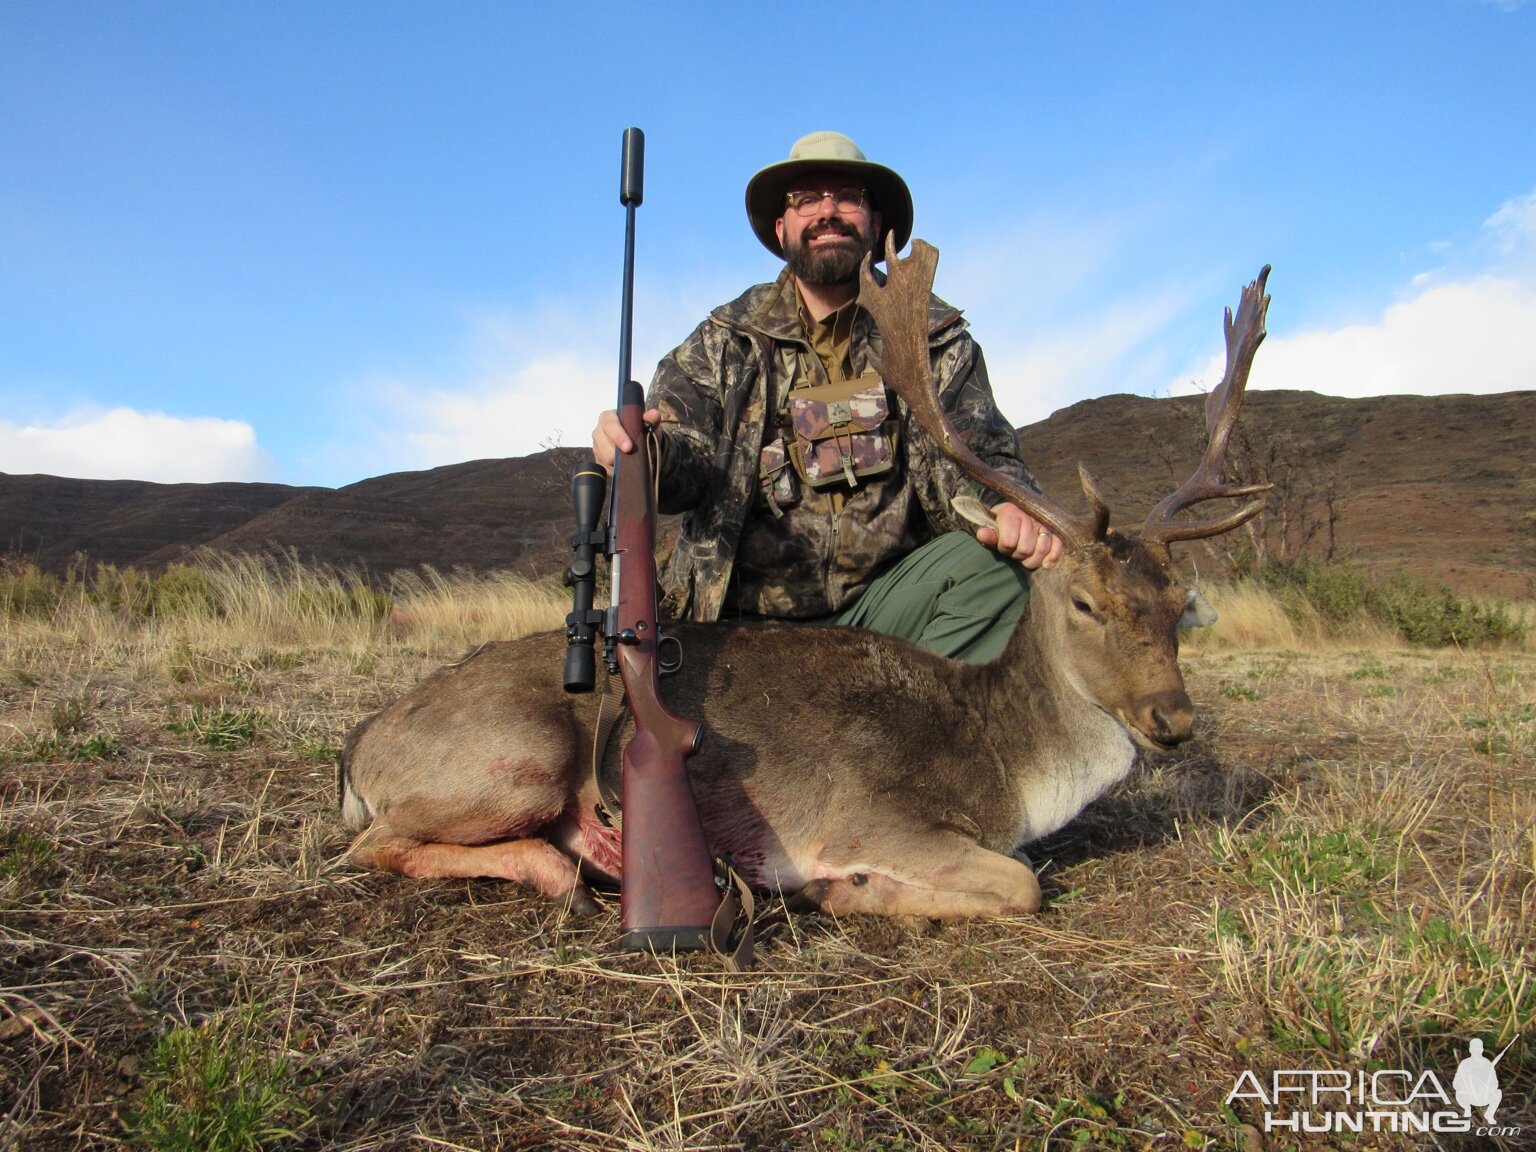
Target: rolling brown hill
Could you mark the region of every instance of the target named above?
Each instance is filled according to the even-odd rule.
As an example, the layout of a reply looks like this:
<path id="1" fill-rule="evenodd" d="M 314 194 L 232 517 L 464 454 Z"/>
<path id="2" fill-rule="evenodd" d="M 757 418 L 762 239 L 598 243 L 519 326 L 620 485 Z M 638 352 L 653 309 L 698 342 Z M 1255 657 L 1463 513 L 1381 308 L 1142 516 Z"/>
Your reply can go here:
<path id="1" fill-rule="evenodd" d="M 47 570 L 61 572 L 81 553 L 93 561 L 123 565 L 144 563 L 146 558 L 169 547 L 184 550 L 205 544 L 312 489 L 257 483 L 168 484 L 137 481 L 105 481 L 0 473 L 0 550 L 9 555 L 28 558 Z"/>
<path id="2" fill-rule="evenodd" d="M 338 489 L 296 489 L 293 498 L 205 541 L 206 546 L 229 551 L 293 550 L 307 560 L 365 568 L 375 573 L 428 565 L 444 572 L 463 567 L 479 571 L 510 568 L 532 576 L 561 571 L 571 532 L 568 478 L 571 464 L 590 457 L 590 450 L 559 449 L 521 458 L 473 461 L 424 471 L 387 474 Z M 183 557 L 189 549 L 172 546 L 142 558 L 152 568 Z"/>
<path id="3" fill-rule="evenodd" d="M 1349 399 L 1276 389 L 1249 393 L 1230 457 L 1243 477 L 1278 483 L 1263 523 L 1270 555 L 1301 551 L 1320 557 L 1328 551 L 1327 519 L 1333 514 L 1333 554 L 1385 570 L 1400 568 L 1447 582 L 1462 591 L 1523 597 L 1536 596 L 1536 391 L 1489 395 L 1407 396 Z M 1204 443 L 1203 398 L 1156 399 L 1119 395 L 1082 402 L 1020 430 L 1022 450 L 1046 490 L 1080 507 L 1076 465 L 1081 460 L 1093 474 L 1119 525 L 1137 526 L 1153 504 L 1192 471 Z M 1183 550 L 1196 563 L 1214 547 L 1198 543 Z M 1301 549 L 1308 529 L 1317 529 Z"/>
<path id="4" fill-rule="evenodd" d="M 1293 390 L 1250 393 L 1232 459 L 1244 476 L 1277 482 L 1262 541 L 1269 554 L 1335 554 L 1385 568 L 1403 567 L 1444 580 L 1461 590 L 1530 597 L 1536 586 L 1536 392 L 1430 397 L 1404 396 L 1349 400 Z M 570 531 L 566 475 L 585 450 L 560 449 L 523 458 L 473 461 L 424 471 L 389 474 L 337 489 L 258 484 L 169 485 L 0 474 L 0 546 L 57 572 L 81 552 L 94 561 L 159 568 L 202 546 L 238 551 L 290 549 L 307 560 L 365 568 L 374 575 L 427 563 L 441 570 L 513 568 L 535 576 L 562 570 Z M 1023 450 L 1046 489 L 1074 508 L 1081 504 L 1075 466 L 1083 462 L 1096 478 L 1118 525 L 1136 526 L 1153 504 L 1194 467 L 1204 436 L 1200 398 L 1160 399 L 1118 395 L 1081 402 L 1020 430 Z M 1220 571 L 1224 552 L 1249 542 L 1235 534 L 1219 545 L 1188 545 L 1186 558 L 1206 571 Z"/>

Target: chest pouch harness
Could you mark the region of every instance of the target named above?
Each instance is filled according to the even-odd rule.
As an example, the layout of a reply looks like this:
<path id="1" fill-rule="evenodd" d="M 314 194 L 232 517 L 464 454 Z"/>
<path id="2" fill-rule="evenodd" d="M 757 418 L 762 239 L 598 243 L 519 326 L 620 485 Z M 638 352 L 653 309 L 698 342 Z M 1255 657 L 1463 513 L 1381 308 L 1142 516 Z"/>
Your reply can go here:
<path id="1" fill-rule="evenodd" d="M 836 487 L 857 488 L 860 480 L 884 476 L 896 467 L 900 425 L 891 415 L 886 387 L 878 374 L 868 370 L 859 377 L 830 384 L 793 390 L 779 414 L 784 433 L 761 450 L 759 479 L 768 506 L 776 515 L 798 502 L 800 482 L 816 490 Z"/>

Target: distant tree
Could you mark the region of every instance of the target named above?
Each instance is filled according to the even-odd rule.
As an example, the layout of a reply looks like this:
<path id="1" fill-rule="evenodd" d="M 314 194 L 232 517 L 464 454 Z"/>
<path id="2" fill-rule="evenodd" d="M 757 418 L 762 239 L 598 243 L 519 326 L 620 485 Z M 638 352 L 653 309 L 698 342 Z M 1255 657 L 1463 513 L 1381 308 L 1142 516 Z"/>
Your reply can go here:
<path id="1" fill-rule="evenodd" d="M 1287 430 L 1259 428 L 1246 421 L 1235 428 L 1224 468 L 1224 479 L 1237 484 L 1270 483 L 1265 510 L 1238 531 L 1200 542 L 1203 549 L 1229 577 L 1255 573 L 1272 564 L 1311 558 L 1326 563 L 1338 558 L 1337 527 L 1344 497 L 1340 489 L 1338 444 L 1322 436 L 1311 437 Z M 1175 403 L 1172 408 L 1188 433 L 1174 438 L 1161 437 L 1151 428 L 1144 432 L 1151 452 L 1159 458 L 1175 483 L 1188 471 L 1188 462 L 1178 450 L 1185 442 L 1197 444 L 1204 440 L 1204 400 L 1197 404 Z"/>

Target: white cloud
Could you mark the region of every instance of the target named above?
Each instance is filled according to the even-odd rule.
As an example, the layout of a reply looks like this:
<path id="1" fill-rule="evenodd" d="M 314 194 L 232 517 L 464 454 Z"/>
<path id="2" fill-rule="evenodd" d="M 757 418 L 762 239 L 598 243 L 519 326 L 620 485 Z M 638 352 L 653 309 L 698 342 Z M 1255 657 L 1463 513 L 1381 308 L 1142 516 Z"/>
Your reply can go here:
<path id="1" fill-rule="evenodd" d="M 1159 369 L 1166 370 L 1166 359 L 1155 343 L 1183 310 L 1183 301 L 1171 291 L 1140 298 L 1130 298 L 1020 338 L 1015 327 L 998 338 L 986 337 L 985 354 L 999 409 L 1016 425 L 1031 424 L 1078 400 L 1127 390 L 1127 381 L 1158 378 Z"/>
<path id="2" fill-rule="evenodd" d="M 0 420 L 0 461 L 11 474 L 39 473 L 89 479 L 136 479 L 169 483 L 265 480 L 275 471 L 267 453 L 258 446 L 254 429 L 246 422 L 204 417 L 184 418 L 120 407 L 109 410 L 80 411 L 55 423 L 18 424 Z"/>
<path id="3" fill-rule="evenodd" d="M 506 363 L 489 368 L 471 384 L 462 388 L 420 387 L 397 381 L 384 385 L 379 398 L 390 426 L 379 434 L 387 455 L 399 461 L 398 467 L 428 467 L 475 459 L 526 455 L 553 444 L 583 444 L 599 410 L 612 405 L 616 392 L 616 368 L 593 350 L 556 351 L 528 358 L 513 356 Z"/>
<path id="4" fill-rule="evenodd" d="M 1536 389 L 1536 193 L 1508 201 L 1484 222 L 1484 233 L 1473 249 L 1485 256 L 1485 267 L 1477 271 L 1421 273 L 1410 280 L 1401 299 L 1387 307 L 1372 322 L 1277 336 L 1271 333 L 1256 358 L 1249 387 L 1308 390 L 1345 397 L 1409 394 L 1492 393 Z M 1224 353 L 1217 352 L 1171 382 L 1170 390 L 1178 395 L 1215 386 L 1223 371 Z"/>
<path id="5" fill-rule="evenodd" d="M 617 396 L 619 303 L 617 297 L 547 302 L 525 309 L 486 309 L 468 320 L 461 365 L 430 378 L 395 376 L 369 381 L 359 389 L 367 398 L 368 425 L 359 436 L 327 453 L 330 469 L 350 468 L 362 476 L 440 466 L 474 459 L 513 457 L 534 453 L 552 445 L 586 446 L 600 411 L 613 407 Z M 723 277 L 713 276 L 681 288 L 652 283 L 637 287 L 631 376 L 647 385 L 658 359 L 687 336 L 713 307 L 741 290 L 721 287 Z"/>
<path id="6" fill-rule="evenodd" d="M 984 351 L 999 409 L 1016 425 L 1032 423 L 1084 398 L 1133 390 L 1139 381 L 1160 381 L 1175 365 L 1163 346 L 1169 331 L 1185 313 L 1193 295 L 1190 286 L 1144 276 L 1138 269 L 1149 262 L 1143 250 L 1156 217 L 1148 211 L 1089 219 L 1073 215 L 1042 216 L 987 231 L 949 246 L 940 267 L 938 290 L 942 296 L 955 284 L 953 300 L 962 306 Z"/>
<path id="7" fill-rule="evenodd" d="M 1523 251 L 1528 255 L 1536 255 L 1536 190 L 1527 196 L 1507 201 L 1485 221 L 1484 226 L 1496 239 L 1501 255 L 1507 257 L 1514 256 Z"/>

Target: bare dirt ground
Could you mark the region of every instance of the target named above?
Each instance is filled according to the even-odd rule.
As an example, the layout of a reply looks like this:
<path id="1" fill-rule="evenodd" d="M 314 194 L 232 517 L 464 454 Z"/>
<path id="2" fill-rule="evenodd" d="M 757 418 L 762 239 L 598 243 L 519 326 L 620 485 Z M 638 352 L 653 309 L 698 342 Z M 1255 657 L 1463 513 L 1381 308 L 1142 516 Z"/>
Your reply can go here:
<path id="1" fill-rule="evenodd" d="M 166 1148 L 155 1115 L 224 1109 L 243 1083 L 265 1085 L 262 1147 L 302 1149 L 607 1149 L 1528 1148 L 1536 1146 L 1536 947 L 1536 658 L 1529 654 L 1208 652 L 1185 661 L 1202 722 L 1190 747 L 1153 763 L 1032 854 L 1047 900 L 1039 916 L 953 925 L 788 915 L 762 945 L 757 968 L 734 975 L 706 956 L 664 959 L 615 952 L 616 904 L 589 922 L 497 882 L 416 882 L 339 865 L 348 840 L 335 811 L 333 755 L 347 730 L 441 660 L 384 645 L 141 648 L 10 636 L 0 677 L 0 1149 Z M 1264 1133 L 1267 1092 L 1277 1069 L 1389 1072 L 1434 1073 L 1446 1091 L 1472 1037 L 1503 1056 L 1498 1124 L 1516 1135 Z M 199 1082 L 165 1054 L 173 1034 L 225 1055 Z M 1361 1107 L 1291 1095 L 1269 1118 Z"/>

